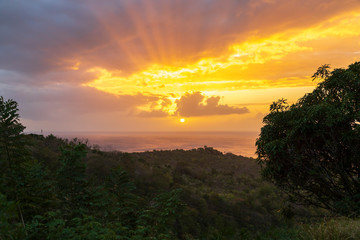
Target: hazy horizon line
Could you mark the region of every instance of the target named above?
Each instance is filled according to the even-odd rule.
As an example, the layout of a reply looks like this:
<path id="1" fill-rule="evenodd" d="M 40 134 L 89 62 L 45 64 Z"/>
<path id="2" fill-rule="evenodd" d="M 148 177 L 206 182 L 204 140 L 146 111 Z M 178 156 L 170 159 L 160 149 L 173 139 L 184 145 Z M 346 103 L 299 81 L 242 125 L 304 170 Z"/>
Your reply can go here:
<path id="1" fill-rule="evenodd" d="M 42 130 L 44 131 L 39 130 L 41 131 L 24 131 L 25 134 L 125 134 L 150 133 L 148 134 L 157 133 L 255 133 L 260 133 L 260 131 L 231 131 L 227 130 L 223 131 L 219 130 L 207 131 L 46 131 Z"/>

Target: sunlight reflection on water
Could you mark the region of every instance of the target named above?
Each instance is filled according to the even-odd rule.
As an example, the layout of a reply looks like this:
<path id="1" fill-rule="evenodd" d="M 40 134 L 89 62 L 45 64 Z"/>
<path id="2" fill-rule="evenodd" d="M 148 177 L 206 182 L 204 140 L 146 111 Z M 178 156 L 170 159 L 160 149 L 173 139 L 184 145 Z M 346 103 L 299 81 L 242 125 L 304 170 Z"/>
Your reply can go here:
<path id="1" fill-rule="evenodd" d="M 75 137 L 87 139 L 89 140 L 90 145 L 98 145 L 102 151 L 112 151 L 114 150 L 128 152 L 136 152 L 158 150 L 183 149 L 189 149 L 203 147 L 205 146 L 212 147 L 224 153 L 230 152 L 234 154 L 251 157 L 255 157 L 255 142 L 259 132 L 129 132 L 125 133 L 53 133 L 54 135 L 65 138 L 73 138 Z"/>

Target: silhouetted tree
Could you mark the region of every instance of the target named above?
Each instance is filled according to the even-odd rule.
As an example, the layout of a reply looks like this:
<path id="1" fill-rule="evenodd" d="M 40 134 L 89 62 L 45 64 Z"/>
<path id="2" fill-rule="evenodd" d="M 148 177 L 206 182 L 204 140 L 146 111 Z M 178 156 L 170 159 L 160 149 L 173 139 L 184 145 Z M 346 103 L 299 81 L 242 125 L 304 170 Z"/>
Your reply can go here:
<path id="1" fill-rule="evenodd" d="M 25 128 L 19 121 L 18 106 L 17 102 L 13 101 L 12 99 L 6 100 L 0 95 L 0 191 L 6 194 L 8 198 L 16 202 L 19 215 L 24 228 L 25 228 L 24 218 L 20 198 L 21 193 L 19 192 L 19 188 L 24 185 L 24 184 L 21 178 L 21 172 L 22 164 L 28 156 L 25 154 L 24 143 L 21 139 L 22 133 Z"/>
<path id="2" fill-rule="evenodd" d="M 336 69 L 330 72 L 328 64 L 320 67 L 313 77 L 323 79 L 312 93 L 307 94 L 290 107 L 283 98 L 271 105 L 270 112 L 263 120 L 265 125 L 261 130 L 260 136 L 256 141 L 258 160 L 262 167 L 262 175 L 273 182 L 293 197 L 309 204 L 323 207 L 341 214 L 360 213 L 360 74 L 360 62 L 356 62 L 345 69 Z"/>
<path id="3" fill-rule="evenodd" d="M 25 128 L 19 121 L 18 106 L 17 102 L 10 99 L 6 100 L 0 95 L 0 169 L 1 173 L 3 173 L 12 167 L 16 167 L 17 163 L 22 160 L 23 157 L 20 150 L 23 146 L 23 143 L 20 139 L 22 133 Z"/>

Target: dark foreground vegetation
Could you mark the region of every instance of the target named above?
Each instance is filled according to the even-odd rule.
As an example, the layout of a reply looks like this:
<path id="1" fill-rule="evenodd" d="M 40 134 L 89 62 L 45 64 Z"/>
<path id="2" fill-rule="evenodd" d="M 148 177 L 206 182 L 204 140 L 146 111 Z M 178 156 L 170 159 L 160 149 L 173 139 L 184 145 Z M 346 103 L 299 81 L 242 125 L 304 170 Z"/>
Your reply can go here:
<path id="1" fill-rule="evenodd" d="M 27 145 L 23 150 L 18 149 L 13 154 L 20 153 L 27 156 L 10 166 L 4 162 L 2 171 L 0 203 L 1 213 L 1 239 L 238 239 L 254 232 L 264 231 L 272 225 L 280 224 L 285 202 L 283 197 L 275 187 L 259 179 L 259 168 L 253 159 L 228 154 L 224 155 L 216 150 L 207 147 L 186 151 L 180 150 L 137 153 L 103 152 L 87 146 L 80 140 L 66 141 L 53 136 L 27 135 L 21 138 Z"/>
<path id="2" fill-rule="evenodd" d="M 328 64 L 320 67 L 313 77 L 315 79 L 319 78 L 323 80 L 312 93 L 307 94 L 296 103 L 290 106 L 283 99 L 271 105 L 270 112 L 264 119 L 265 126 L 261 130 L 260 137 L 257 142 L 259 161 L 263 168 L 263 176 L 274 183 L 296 200 L 312 205 L 321 207 L 341 215 L 351 215 L 356 216 L 360 215 L 360 61 L 351 65 L 346 69 L 336 69 L 330 73 Z"/>
<path id="3" fill-rule="evenodd" d="M 224 154 L 210 147 L 188 150 L 156 151 L 139 153 L 105 152 L 86 144 L 86 140 L 75 139 L 71 140 L 61 139 L 52 135 L 46 136 L 23 133 L 24 127 L 19 121 L 17 102 L 0 98 L 0 240 L 15 239 L 74 239 L 78 240 L 115 239 L 307 239 L 360 239 L 360 222 L 356 218 L 360 211 L 360 166 L 359 162 L 360 144 L 360 63 L 355 63 L 347 69 L 339 69 L 329 72 L 327 66 L 321 67 L 313 77 L 320 77 L 324 80 L 313 93 L 307 95 L 292 106 L 288 106 L 285 100 L 280 100 L 272 105 L 257 143 L 259 157 L 257 160 L 231 154 Z"/>
<path id="4" fill-rule="evenodd" d="M 1 114 L 0 163 L 0 239 L 163 239 L 251 239 L 268 231 L 272 227 L 281 225 L 295 213 L 304 217 L 314 213 L 306 209 L 298 207 L 291 209 L 285 198 L 275 186 L 262 180 L 259 174 L 260 168 L 254 159 L 228 154 L 224 154 L 210 147 L 188 150 L 158 151 L 138 153 L 104 152 L 87 145 L 85 140 L 74 139 L 70 141 L 58 138 L 52 135 L 45 137 L 41 135 L 23 134 L 24 127 L 18 122 L 17 103 L 11 100 L 6 101 L 1 98 Z"/>

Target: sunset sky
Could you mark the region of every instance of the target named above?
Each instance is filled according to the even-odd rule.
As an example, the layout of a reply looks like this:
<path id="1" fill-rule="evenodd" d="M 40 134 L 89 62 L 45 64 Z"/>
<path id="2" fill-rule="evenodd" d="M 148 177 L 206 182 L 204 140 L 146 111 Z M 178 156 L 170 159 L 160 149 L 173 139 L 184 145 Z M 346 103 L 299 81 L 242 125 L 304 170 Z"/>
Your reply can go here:
<path id="1" fill-rule="evenodd" d="M 125 131 L 259 131 L 270 104 L 279 98 L 287 98 L 292 103 L 315 87 L 317 82 L 312 81 L 311 76 L 320 65 L 329 64 L 332 68 L 345 67 L 356 61 L 360 61 L 360 0 L 123 0 L 100 1 L 96 0 L 44 0 L 40 1 L 0 0 L 0 95 L 16 100 L 19 104 L 21 119 L 28 131 Z"/>

